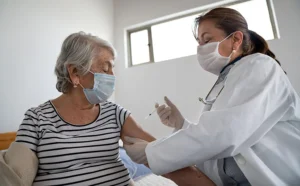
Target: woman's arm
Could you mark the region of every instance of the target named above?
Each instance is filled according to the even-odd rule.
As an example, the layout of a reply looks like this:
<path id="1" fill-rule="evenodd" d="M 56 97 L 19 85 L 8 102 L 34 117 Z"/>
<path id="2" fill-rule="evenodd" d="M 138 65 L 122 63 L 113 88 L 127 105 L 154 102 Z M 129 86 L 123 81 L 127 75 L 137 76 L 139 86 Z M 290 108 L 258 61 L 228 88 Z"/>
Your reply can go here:
<path id="1" fill-rule="evenodd" d="M 18 185 L 31 186 L 36 175 L 38 167 L 38 160 L 34 152 L 26 146 L 25 145 L 20 143 L 15 142 L 14 141 L 6 152 L 0 152 L 0 185 Z"/>
<path id="2" fill-rule="evenodd" d="M 206 186 L 215 185 L 209 178 L 195 167 L 188 167 L 163 175 L 163 176 L 174 181 L 177 185 L 181 186 L 198 185 L 204 185 Z M 137 138 L 150 142 L 154 141 L 155 139 L 153 136 L 142 129 L 130 115 L 125 121 L 121 133 L 121 138 L 124 143 L 127 143 L 124 139 L 125 136 L 129 136 L 135 138 Z"/>
<path id="3" fill-rule="evenodd" d="M 5 152 L 0 154 L 0 185 L 18 185 L 31 186 L 35 178 L 38 168 L 38 159 L 35 152 L 37 147 L 39 137 L 36 125 L 37 118 L 37 114 L 32 110 L 34 109 L 30 109 L 25 113 L 25 117 L 23 121 L 18 130 L 15 142 L 10 145 L 9 149 Z"/>
<path id="4" fill-rule="evenodd" d="M 146 141 L 149 142 L 155 141 L 156 139 L 151 135 L 142 129 L 131 116 L 128 116 L 123 125 L 121 133 L 121 138 L 124 143 L 126 143 L 126 141 L 124 139 L 125 136 L 127 136 L 141 139 Z"/>

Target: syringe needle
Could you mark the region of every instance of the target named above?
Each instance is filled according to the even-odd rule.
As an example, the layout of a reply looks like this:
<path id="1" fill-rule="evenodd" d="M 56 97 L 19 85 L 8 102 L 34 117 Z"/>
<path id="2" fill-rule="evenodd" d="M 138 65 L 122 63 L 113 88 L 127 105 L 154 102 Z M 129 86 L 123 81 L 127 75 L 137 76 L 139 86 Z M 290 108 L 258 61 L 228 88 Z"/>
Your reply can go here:
<path id="1" fill-rule="evenodd" d="M 145 119 L 148 119 L 157 109 L 156 107 L 150 114 L 145 117 Z"/>

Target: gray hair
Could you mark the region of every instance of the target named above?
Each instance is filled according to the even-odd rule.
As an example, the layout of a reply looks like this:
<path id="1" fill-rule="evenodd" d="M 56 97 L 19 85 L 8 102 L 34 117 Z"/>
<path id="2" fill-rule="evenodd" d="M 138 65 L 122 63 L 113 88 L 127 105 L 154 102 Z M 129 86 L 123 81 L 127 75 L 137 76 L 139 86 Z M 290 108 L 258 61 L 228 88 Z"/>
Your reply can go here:
<path id="1" fill-rule="evenodd" d="M 116 55 L 116 52 L 113 46 L 108 42 L 96 36 L 82 32 L 77 32 L 79 33 L 74 33 L 68 36 L 64 41 L 62 45 L 61 51 L 57 60 L 55 68 L 55 72 L 57 79 L 56 87 L 58 91 L 63 93 L 67 93 L 72 85 L 72 81 L 71 80 L 67 69 L 68 65 L 73 65 L 78 71 L 78 75 L 85 75 L 89 71 L 94 60 L 101 52 L 101 50 L 105 49 L 109 50 L 112 54 L 115 59 Z"/>

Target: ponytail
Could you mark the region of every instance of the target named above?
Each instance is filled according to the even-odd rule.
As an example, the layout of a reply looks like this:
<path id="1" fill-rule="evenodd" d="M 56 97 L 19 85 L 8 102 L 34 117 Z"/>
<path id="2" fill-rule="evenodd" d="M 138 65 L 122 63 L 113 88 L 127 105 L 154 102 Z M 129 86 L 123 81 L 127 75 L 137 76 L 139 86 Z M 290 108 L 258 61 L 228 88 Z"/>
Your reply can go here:
<path id="1" fill-rule="evenodd" d="M 277 60 L 275 55 L 269 48 L 268 44 L 265 39 L 255 32 L 250 30 L 248 30 L 249 36 L 250 36 L 251 44 L 251 48 L 248 54 L 245 55 L 247 55 L 257 53 L 261 53 L 267 55 L 272 58 L 281 66 L 281 63 Z"/>

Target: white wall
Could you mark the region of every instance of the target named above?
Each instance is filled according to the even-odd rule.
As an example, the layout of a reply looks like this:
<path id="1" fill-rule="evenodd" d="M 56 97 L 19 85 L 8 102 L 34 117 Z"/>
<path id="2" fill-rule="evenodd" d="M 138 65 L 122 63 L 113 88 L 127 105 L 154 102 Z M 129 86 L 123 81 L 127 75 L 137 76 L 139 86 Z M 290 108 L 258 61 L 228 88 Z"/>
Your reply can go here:
<path id="1" fill-rule="evenodd" d="M 31 0 L 0 0 L 0 87 L 0 132 L 13 131 L 17 130 L 23 118 L 23 115 L 28 108 L 36 106 L 59 95 L 55 88 L 56 80 L 54 73 L 54 66 L 63 40 L 70 34 L 74 32 L 83 31 L 97 35 L 113 43 L 113 1 L 107 0 L 53 0 L 49 1 Z"/>
<path id="2" fill-rule="evenodd" d="M 169 96 L 187 118 L 193 121 L 197 121 L 202 105 L 197 100 L 199 96 L 205 96 L 213 84 L 216 78 L 201 69 L 194 56 L 181 58 L 155 64 L 145 65 L 129 68 L 125 68 L 126 61 L 124 47 L 124 28 L 147 21 L 171 14 L 219 1 L 213 0 L 147 0 L 114 0 L 115 18 L 114 24 L 115 26 L 115 46 L 119 54 L 116 68 L 117 80 L 116 101 L 126 108 L 131 110 L 133 115 L 140 124 L 148 131 L 157 137 L 161 137 L 171 132 L 171 130 L 161 125 L 156 115 L 145 121 L 144 118 L 154 107 L 154 101 L 163 102 L 163 96 Z M 281 36 L 280 40 L 274 40 L 269 42 L 272 50 L 277 54 L 289 76 L 292 83 L 300 95 L 300 75 L 299 71 L 300 67 L 299 39 L 300 27 L 300 0 L 290 0 L 286 1 L 278 0 L 274 0 L 275 8 Z M 177 47 L 184 47 L 179 42 Z"/>

